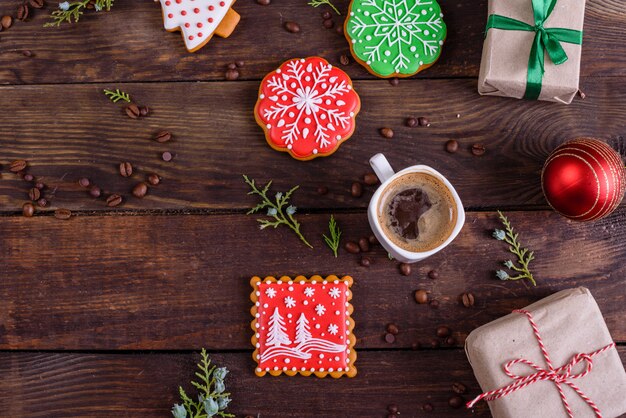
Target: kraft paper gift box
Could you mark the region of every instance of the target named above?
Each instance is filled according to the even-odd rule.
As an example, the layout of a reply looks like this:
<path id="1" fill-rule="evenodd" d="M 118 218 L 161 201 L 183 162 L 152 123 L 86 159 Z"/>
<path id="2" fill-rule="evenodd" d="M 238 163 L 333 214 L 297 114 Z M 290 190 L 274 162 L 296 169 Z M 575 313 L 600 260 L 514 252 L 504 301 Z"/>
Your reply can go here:
<path id="1" fill-rule="evenodd" d="M 585 0 L 489 0 L 489 16 L 484 43 L 478 85 L 478 90 L 481 95 L 487 95 L 544 100 L 569 104 L 578 92 Z M 541 77 L 541 58 L 543 58 L 544 73 Z"/>
<path id="2" fill-rule="evenodd" d="M 626 373 L 597 304 L 588 289 L 580 287 L 556 293 L 525 308 L 536 325 L 546 351 L 557 374 L 578 388 L 601 412 L 603 418 L 615 418 L 626 412 Z M 511 365 L 509 370 L 516 378 L 529 380 L 542 375 L 538 368 L 550 372 L 527 313 L 516 311 L 510 314 L 476 329 L 467 337 L 465 349 L 477 380 L 484 392 L 495 391 L 515 383 L 523 387 L 497 399 L 487 401 L 494 418 L 569 417 L 555 381 L 550 379 L 533 381 L 523 386 L 524 380 L 516 380 L 505 373 L 502 367 L 512 360 L 523 359 L 534 363 L 537 368 L 521 362 Z M 564 381 L 560 385 L 567 403 L 576 418 L 589 418 L 598 416 L 587 402 Z M 577 358 L 581 360 L 570 370 L 570 377 L 564 377 L 568 370 L 557 370 Z M 584 354 L 588 354 L 592 365 L 591 370 L 582 377 L 574 376 L 585 372 L 588 365 Z"/>

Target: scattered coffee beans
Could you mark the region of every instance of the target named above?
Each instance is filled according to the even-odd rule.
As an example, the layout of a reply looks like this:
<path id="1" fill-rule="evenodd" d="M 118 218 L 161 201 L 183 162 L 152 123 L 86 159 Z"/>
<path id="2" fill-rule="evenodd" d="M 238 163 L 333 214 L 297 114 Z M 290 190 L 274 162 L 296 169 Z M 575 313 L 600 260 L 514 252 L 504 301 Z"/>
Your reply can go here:
<path id="1" fill-rule="evenodd" d="M 455 346 L 457 342 L 455 338 L 451 336 L 446 338 L 445 343 L 449 346 Z"/>
<path id="2" fill-rule="evenodd" d="M 445 145 L 446 152 L 453 153 L 457 152 L 459 145 L 458 141 L 457 141 L 453 139 L 452 140 L 448 140 Z"/>
<path id="3" fill-rule="evenodd" d="M 367 238 L 361 238 L 358 243 L 361 252 L 369 252 L 370 250 L 369 242 Z"/>
<path id="4" fill-rule="evenodd" d="M 432 300 L 429 305 L 430 307 L 434 309 L 438 309 L 440 305 L 440 302 L 437 300 Z"/>
<path id="5" fill-rule="evenodd" d="M 371 264 L 371 260 L 367 257 L 362 257 L 360 260 L 360 265 L 364 267 L 369 267 Z"/>
<path id="6" fill-rule="evenodd" d="M 271 2 L 271 0 L 256 0 L 257 2 L 257 4 L 265 6 L 269 5 Z"/>
<path id="7" fill-rule="evenodd" d="M 339 24 L 335 29 L 335 30 L 338 35 L 343 36 L 343 24 Z"/>
<path id="8" fill-rule="evenodd" d="M 55 210 L 54 214 L 55 218 L 62 220 L 67 220 L 71 218 L 72 214 L 70 210 L 61 208 L 56 210 Z"/>
<path id="9" fill-rule="evenodd" d="M 389 84 L 394 87 L 399 85 L 399 78 L 395 77 L 389 79 Z"/>
<path id="10" fill-rule="evenodd" d="M 140 110 L 139 108 L 136 104 L 132 103 L 125 107 L 125 112 L 129 118 L 134 119 L 138 119 L 140 116 Z"/>
<path id="11" fill-rule="evenodd" d="M 235 68 L 231 69 L 228 69 L 225 74 L 225 79 L 228 81 L 234 81 L 238 79 L 240 75 L 239 71 Z"/>
<path id="12" fill-rule="evenodd" d="M 291 21 L 287 21 L 286 23 L 285 21 L 284 27 L 288 32 L 293 33 L 299 33 L 301 29 L 298 23 Z"/>
<path id="13" fill-rule="evenodd" d="M 92 197 L 97 198 L 101 196 L 101 189 L 97 186 L 93 185 L 89 190 L 89 193 Z"/>
<path id="14" fill-rule="evenodd" d="M 173 138 L 172 137 L 171 133 L 167 131 L 159 131 L 154 137 L 155 142 L 164 143 L 169 141 Z"/>
<path id="15" fill-rule="evenodd" d="M 388 139 L 389 139 L 393 138 L 394 134 L 393 130 L 391 128 L 385 127 L 379 130 L 380 135 Z"/>
<path id="16" fill-rule="evenodd" d="M 22 53 L 23 56 L 26 57 L 33 57 L 34 55 L 32 51 L 28 50 L 23 50 Z"/>
<path id="17" fill-rule="evenodd" d="M 420 117 L 419 116 L 418 121 L 419 126 L 430 126 L 430 120 L 424 117 Z"/>
<path id="18" fill-rule="evenodd" d="M 29 6 L 26 4 L 21 4 L 17 9 L 16 15 L 18 20 L 23 21 L 27 20 L 27 19 L 29 15 Z"/>
<path id="19" fill-rule="evenodd" d="M 239 60 L 235 62 L 235 64 L 237 68 L 241 68 L 244 67 L 245 63 L 243 60 Z"/>
<path id="20" fill-rule="evenodd" d="M 398 413 L 399 410 L 397 405 L 393 404 L 389 404 L 387 408 L 388 412 L 394 414 Z"/>
<path id="21" fill-rule="evenodd" d="M 428 277 L 433 280 L 435 280 L 439 278 L 439 274 L 436 270 L 432 270 L 428 272 Z"/>
<path id="22" fill-rule="evenodd" d="M 452 384 L 452 390 L 457 394 L 464 394 L 467 392 L 467 388 L 464 384 L 457 382 L 456 382 Z"/>
<path id="23" fill-rule="evenodd" d="M 162 153 L 162 160 L 166 162 L 168 162 L 172 160 L 173 158 L 173 156 L 171 152 L 170 152 L 167 151 Z"/>
<path id="24" fill-rule="evenodd" d="M 43 190 L 45 188 L 45 184 L 41 182 L 36 182 L 35 184 L 35 188 L 39 190 Z"/>
<path id="25" fill-rule="evenodd" d="M 370 235 L 368 238 L 370 245 L 376 245 L 378 244 L 378 240 L 377 239 L 374 235 Z"/>
<path id="26" fill-rule="evenodd" d="M 0 23 L 3 29 L 7 29 L 11 27 L 12 23 L 12 17 L 7 15 L 5 15 L 0 19 Z"/>
<path id="27" fill-rule="evenodd" d="M 131 163 L 129 162 L 121 162 L 119 166 L 119 171 L 120 175 L 124 177 L 128 177 L 132 176 L 133 172 L 133 168 Z"/>
<path id="28" fill-rule="evenodd" d="M 350 60 L 348 56 L 346 54 L 342 54 L 339 59 L 340 64 L 345 66 L 350 64 Z"/>
<path id="29" fill-rule="evenodd" d="M 321 15 L 323 20 L 331 19 L 332 18 L 332 14 L 328 11 L 323 11 Z"/>
<path id="30" fill-rule="evenodd" d="M 374 173 L 368 173 L 363 176 L 363 181 L 366 185 L 371 186 L 378 184 L 379 180 L 376 174 Z"/>
<path id="31" fill-rule="evenodd" d="M 155 186 L 159 184 L 161 180 L 160 176 L 155 173 L 151 173 L 147 176 L 147 180 L 149 184 Z"/>
<path id="32" fill-rule="evenodd" d="M 352 241 L 349 241 L 345 243 L 344 247 L 346 251 L 352 254 L 357 254 L 360 252 L 360 248 L 358 244 Z"/>
<path id="33" fill-rule="evenodd" d="M 140 116 L 144 117 L 149 115 L 150 111 L 150 110 L 148 106 L 141 106 L 139 109 L 140 113 Z"/>
<path id="34" fill-rule="evenodd" d="M 427 291 L 423 289 L 419 289 L 415 291 L 415 296 L 414 294 L 415 299 L 418 304 L 427 304 L 429 299 Z"/>
<path id="35" fill-rule="evenodd" d="M 30 6 L 36 9 L 40 9 L 43 8 L 44 4 L 44 1 L 42 0 L 29 0 L 28 3 Z"/>
<path id="36" fill-rule="evenodd" d="M 236 64 L 235 63 L 231 63 L 227 65 L 227 69 L 232 70 L 237 68 Z"/>
<path id="37" fill-rule="evenodd" d="M 29 202 L 23 204 L 22 211 L 23 216 L 27 217 L 31 217 L 33 216 L 35 212 L 35 208 L 33 204 Z"/>
<path id="38" fill-rule="evenodd" d="M 431 348 L 438 348 L 440 345 L 439 340 L 435 339 L 437 338 L 432 338 L 429 342 Z"/>
<path id="39" fill-rule="evenodd" d="M 90 180 L 87 178 L 80 178 L 78 182 L 80 186 L 86 188 L 90 186 Z"/>
<path id="40" fill-rule="evenodd" d="M 26 169 L 27 165 L 27 161 L 25 160 L 16 160 L 10 163 L 9 170 L 14 173 L 17 173 L 21 171 Z"/>
<path id="41" fill-rule="evenodd" d="M 482 144 L 473 144 L 471 148 L 471 153 L 476 156 L 482 156 L 484 153 L 485 155 L 486 150 L 485 146 Z"/>
<path id="42" fill-rule="evenodd" d="M 317 194 L 321 195 L 325 195 L 328 194 L 329 188 L 325 186 L 319 186 L 317 189 Z"/>
<path id="43" fill-rule="evenodd" d="M 405 125 L 408 127 L 414 127 L 418 125 L 418 120 L 414 117 L 410 117 L 405 120 Z"/>
<path id="44" fill-rule="evenodd" d="M 358 198 L 362 196 L 363 192 L 363 188 L 361 184 L 362 183 L 356 182 L 352 184 L 351 189 L 351 193 L 352 197 Z"/>
<path id="45" fill-rule="evenodd" d="M 109 196 L 108 196 L 106 200 L 106 203 L 108 207 L 114 207 L 118 206 L 123 202 L 123 198 L 119 195 L 117 194 L 113 194 Z"/>
<path id="46" fill-rule="evenodd" d="M 32 182 L 34 180 L 34 176 L 31 174 L 25 174 L 23 178 L 24 180 L 28 182 Z"/>
<path id="47" fill-rule="evenodd" d="M 434 410 L 434 406 L 430 403 L 425 403 L 422 405 L 422 409 L 426 412 L 432 412 Z"/>
<path id="48" fill-rule="evenodd" d="M 31 201 L 35 201 L 39 199 L 41 196 L 40 190 L 36 188 L 31 188 L 28 193 L 29 197 L 29 198 Z"/>
<path id="49" fill-rule="evenodd" d="M 411 268 L 410 264 L 406 263 L 401 263 L 399 266 L 400 273 L 405 276 L 409 276 L 411 273 Z"/>
<path id="50" fill-rule="evenodd" d="M 472 293 L 466 292 L 467 293 L 463 293 L 460 297 L 460 300 L 461 304 L 467 308 L 474 306 L 475 301 L 475 297 Z"/>
<path id="51" fill-rule="evenodd" d="M 448 402 L 449 406 L 454 409 L 458 409 L 465 405 L 465 399 L 458 395 L 455 395 L 450 398 Z"/>
<path id="52" fill-rule="evenodd" d="M 392 344 L 394 343 L 396 339 L 394 335 L 390 333 L 386 333 L 384 337 L 385 341 L 390 344 Z"/>
<path id="53" fill-rule="evenodd" d="M 331 19 L 325 19 L 323 22 L 323 26 L 328 29 L 332 29 L 334 26 L 334 21 Z"/>
<path id="54" fill-rule="evenodd" d="M 43 208 L 47 207 L 48 203 L 47 199 L 43 198 L 38 199 L 37 201 L 37 205 L 42 208 Z"/>
<path id="55" fill-rule="evenodd" d="M 397 335 L 399 333 L 399 329 L 398 328 L 395 324 L 391 323 L 389 324 L 388 324 L 386 328 L 387 332 L 393 334 L 393 335 Z"/>
<path id="56" fill-rule="evenodd" d="M 441 338 L 447 337 L 451 335 L 451 331 L 449 327 L 445 326 L 439 326 L 436 331 L 436 335 Z"/>
<path id="57" fill-rule="evenodd" d="M 140 183 L 139 183 L 133 188 L 132 193 L 135 197 L 139 198 L 143 198 L 146 195 L 148 191 L 148 187 L 146 183 L 142 182 Z"/>

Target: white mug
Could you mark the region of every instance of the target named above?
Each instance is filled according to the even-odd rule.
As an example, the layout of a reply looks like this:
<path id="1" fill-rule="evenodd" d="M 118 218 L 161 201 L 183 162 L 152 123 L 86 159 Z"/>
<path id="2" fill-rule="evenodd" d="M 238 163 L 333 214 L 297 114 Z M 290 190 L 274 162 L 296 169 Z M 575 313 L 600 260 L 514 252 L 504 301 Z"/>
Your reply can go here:
<path id="1" fill-rule="evenodd" d="M 465 222 L 465 214 L 463 206 L 457 192 L 447 179 L 441 174 L 432 168 L 425 165 L 417 165 L 406 168 L 396 173 L 392 168 L 383 154 L 380 153 L 373 156 L 369 161 L 371 166 L 380 180 L 381 184 L 371 199 L 368 210 L 369 223 L 374 234 L 382 246 L 397 260 L 407 263 L 412 263 L 420 261 L 440 251 L 452 242 L 460 232 Z M 436 178 L 446 186 L 454 200 L 456 207 L 456 216 L 455 225 L 449 237 L 441 244 L 432 250 L 420 252 L 416 252 L 405 250 L 394 243 L 386 236 L 380 223 L 380 219 L 379 215 L 382 209 L 381 197 L 384 191 L 391 182 L 407 173 L 421 173 L 426 173 Z"/>

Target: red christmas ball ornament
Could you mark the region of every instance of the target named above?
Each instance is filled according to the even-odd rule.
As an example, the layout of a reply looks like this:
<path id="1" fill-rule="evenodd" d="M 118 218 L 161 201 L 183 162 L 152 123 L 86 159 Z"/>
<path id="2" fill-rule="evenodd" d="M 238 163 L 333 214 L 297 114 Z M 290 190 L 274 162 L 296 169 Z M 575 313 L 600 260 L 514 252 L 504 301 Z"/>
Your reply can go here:
<path id="1" fill-rule="evenodd" d="M 579 221 L 587 221 L 599 219 L 608 215 L 614 211 L 622 200 L 626 186 L 626 171 L 620 155 L 607 144 L 599 140 L 588 138 L 579 138 L 565 143 L 558 147 L 545 162 L 542 173 L 542 186 L 545 197 L 552 208 L 559 213 L 568 218 Z"/>

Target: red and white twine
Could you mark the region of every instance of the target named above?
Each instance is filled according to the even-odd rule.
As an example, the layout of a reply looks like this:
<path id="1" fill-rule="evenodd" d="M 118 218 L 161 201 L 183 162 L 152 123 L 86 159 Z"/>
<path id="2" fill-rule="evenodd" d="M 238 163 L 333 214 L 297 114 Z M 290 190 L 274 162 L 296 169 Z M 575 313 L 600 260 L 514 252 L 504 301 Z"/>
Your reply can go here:
<path id="1" fill-rule="evenodd" d="M 490 401 L 504 397 L 539 381 L 552 381 L 557 387 L 564 407 L 569 418 L 573 418 L 574 416 L 563 389 L 562 385 L 567 385 L 577 393 L 589 406 L 595 412 L 596 418 L 602 418 L 601 411 L 593 401 L 575 384 L 571 380 L 582 378 L 591 372 L 593 367 L 592 357 L 600 354 L 615 347 L 614 341 L 602 348 L 591 353 L 579 353 L 573 356 L 569 362 L 562 366 L 555 369 L 542 339 L 538 328 L 530 312 L 525 310 L 515 310 L 514 312 L 526 315 L 533 329 L 536 338 L 548 368 L 544 369 L 531 361 L 522 358 L 509 361 L 504 367 L 504 372 L 515 381 L 510 384 L 498 389 L 483 393 L 465 405 L 469 409 L 481 400 Z M 525 376 L 517 375 L 511 371 L 511 367 L 519 363 L 524 364 L 534 369 L 535 373 Z M 584 362 L 584 370 L 576 374 L 572 374 L 573 367 Z"/>

